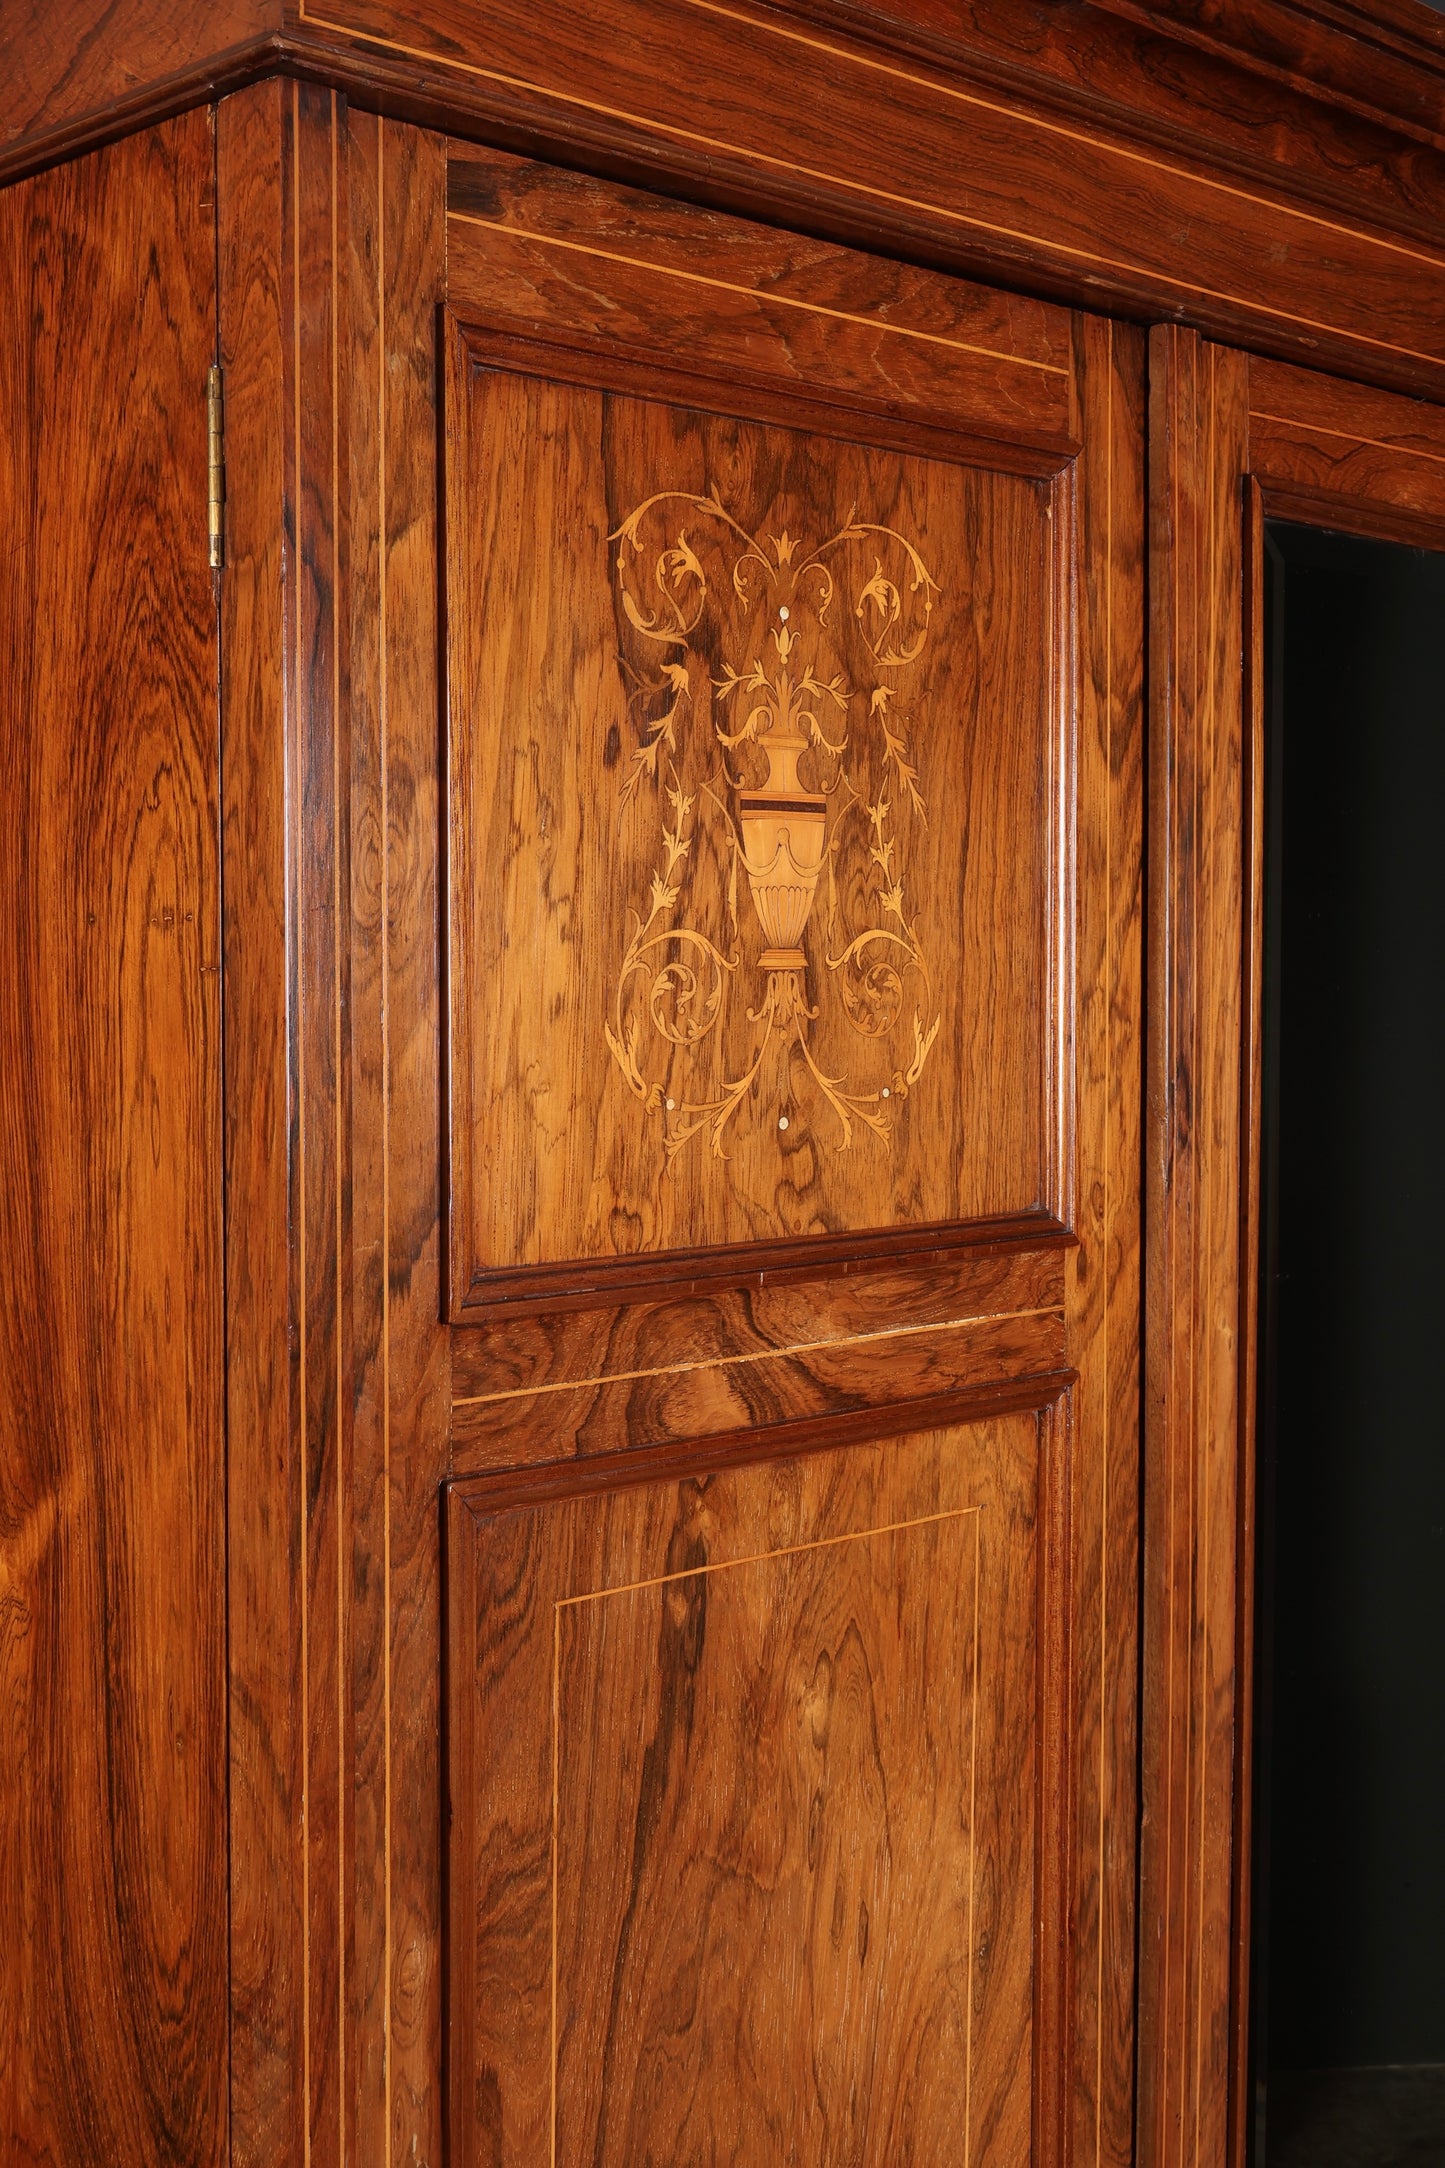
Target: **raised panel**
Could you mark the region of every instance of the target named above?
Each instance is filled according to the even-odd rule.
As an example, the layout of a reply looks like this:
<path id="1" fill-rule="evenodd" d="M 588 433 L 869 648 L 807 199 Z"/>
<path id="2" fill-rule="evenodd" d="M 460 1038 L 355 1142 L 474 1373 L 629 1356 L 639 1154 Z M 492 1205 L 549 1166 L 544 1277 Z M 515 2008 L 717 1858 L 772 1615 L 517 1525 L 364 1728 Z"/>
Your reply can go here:
<path id="1" fill-rule="evenodd" d="M 654 1481 L 583 1498 L 537 1500 L 479 1479 L 452 1486 L 448 1511 L 455 2080 L 452 2135 L 462 2161 L 640 2164 L 701 2162 L 1020 2163 L 1032 2157 L 1040 1567 L 1038 1419 L 1026 1414 L 987 1424 Z"/>
<path id="2" fill-rule="evenodd" d="M 459 328 L 450 353 L 449 514 L 453 1305 L 511 1286 L 518 1269 L 1039 1212 L 1052 1197 L 1048 1000 L 1054 750 L 1053 493 L 1048 482 L 663 402 L 619 365 L 620 390 L 559 380 L 549 352 L 523 371 Z"/>

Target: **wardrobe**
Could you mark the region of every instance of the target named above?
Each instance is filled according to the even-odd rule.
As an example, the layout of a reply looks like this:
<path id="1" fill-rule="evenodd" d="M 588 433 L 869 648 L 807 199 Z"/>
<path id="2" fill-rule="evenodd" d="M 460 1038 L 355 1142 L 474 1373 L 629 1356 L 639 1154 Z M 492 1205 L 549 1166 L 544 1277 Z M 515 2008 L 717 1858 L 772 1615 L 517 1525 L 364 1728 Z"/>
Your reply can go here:
<path id="1" fill-rule="evenodd" d="M 12 8 L 0 50 L 0 2151 L 25 2168 L 775 2164 L 1243 2168 L 1246 2112 L 1266 515 L 1445 549 L 1445 21 L 1414 0 L 608 1 L 597 9 L 491 0 L 210 0 Z"/>

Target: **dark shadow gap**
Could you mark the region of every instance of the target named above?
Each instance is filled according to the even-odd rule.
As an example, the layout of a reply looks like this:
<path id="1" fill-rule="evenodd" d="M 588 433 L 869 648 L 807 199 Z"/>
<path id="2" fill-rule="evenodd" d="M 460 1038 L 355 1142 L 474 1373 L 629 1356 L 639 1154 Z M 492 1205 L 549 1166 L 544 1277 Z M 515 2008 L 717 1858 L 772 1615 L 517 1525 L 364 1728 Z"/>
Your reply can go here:
<path id="1" fill-rule="evenodd" d="M 1445 2168 L 1445 1407 L 1438 1382 L 1445 1339 L 1445 626 L 1445 555 L 1275 523 L 1268 528 L 1265 1065 L 1258 1511 L 1253 1995 L 1253 2168 Z"/>

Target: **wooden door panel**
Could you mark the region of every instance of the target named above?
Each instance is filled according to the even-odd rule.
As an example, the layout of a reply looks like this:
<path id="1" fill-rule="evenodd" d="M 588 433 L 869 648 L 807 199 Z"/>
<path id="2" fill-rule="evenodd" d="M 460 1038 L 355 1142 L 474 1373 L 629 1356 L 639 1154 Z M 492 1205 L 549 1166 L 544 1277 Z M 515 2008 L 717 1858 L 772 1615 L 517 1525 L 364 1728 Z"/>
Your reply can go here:
<path id="1" fill-rule="evenodd" d="M 1136 1633 L 1142 342 L 1123 330 L 492 153 L 452 146 L 445 342 L 449 1220 L 453 1408 L 447 1536 L 451 2140 L 463 2162 L 944 2161 L 1124 2168 L 1132 2142 Z"/>
<path id="2" fill-rule="evenodd" d="M 449 1505 L 456 1950 L 463 2069 L 473 2075 L 463 2158 L 637 2164 L 1019 2161 L 1029 2156 L 1038 1659 L 1037 1419 L 1026 1416 L 537 1504 L 478 1481 L 454 1484 Z"/>
<path id="3" fill-rule="evenodd" d="M 453 1167 L 457 1287 L 472 1292 L 518 1267 L 1004 1215 L 1039 1208 L 1049 1190 L 1045 1101 L 1050 685 L 1050 502 L 1038 483 L 489 366 L 485 346 L 457 334 L 452 369 Z"/>

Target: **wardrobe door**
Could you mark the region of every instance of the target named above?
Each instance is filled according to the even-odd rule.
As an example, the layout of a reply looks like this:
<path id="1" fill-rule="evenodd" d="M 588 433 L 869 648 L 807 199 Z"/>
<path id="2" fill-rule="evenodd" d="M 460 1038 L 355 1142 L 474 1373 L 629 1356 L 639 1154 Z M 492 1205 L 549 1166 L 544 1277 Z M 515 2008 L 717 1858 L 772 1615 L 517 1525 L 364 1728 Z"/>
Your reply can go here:
<path id="1" fill-rule="evenodd" d="M 449 1234 L 454 1410 L 446 1525 L 452 2143 L 461 2162 L 1044 2162 L 1127 2159 L 1130 2140 L 1138 1184 L 1137 1171 L 1141 351 L 1110 325 L 454 144 L 451 151 L 445 401 Z"/>
<path id="2" fill-rule="evenodd" d="M 1172 327 L 1154 332 L 1151 354 L 1151 911 L 1148 1163 L 1150 1187 L 1144 1572 L 1139 2161 L 1219 2168 L 1248 2157 L 1257 1374 L 1266 862 L 1265 521 L 1270 518 L 1434 550 L 1445 548 L 1445 423 L 1440 408 L 1229 350 Z M 1316 1196 L 1334 1241 L 1350 1241 L 1350 1141 L 1342 1131 L 1338 1152 L 1317 1170 Z M 1341 1416 L 1308 1447 L 1310 1493 L 1326 1526 Z M 1395 1059 L 1383 1034 L 1375 1047 L 1339 1045 L 1338 1070 L 1358 1079 Z M 1404 1225 L 1419 1184 L 1398 1200 L 1372 1194 L 1365 1228 Z M 1410 1385 L 1410 1368 L 1376 1354 L 1379 1408 Z M 1330 1396 L 1347 1407 L 1350 1349 L 1331 1348 Z M 1370 1292 L 1409 1280 L 1400 1241 Z M 1350 955 L 1342 949 L 1321 1014 L 1349 989 Z M 1339 697 L 1367 717 L 1374 688 L 1342 683 Z M 1337 1858 L 1330 1899 L 1344 1923 L 1348 1892 Z M 1326 1105 L 1350 1106 L 1334 1072 L 1318 1086 Z M 1375 789 L 1384 764 L 1360 760 L 1354 787 Z M 1328 757 L 1324 729 L 1305 740 L 1304 762 Z M 1359 1546 L 1368 1552 L 1367 1508 L 1357 1500 Z M 1359 1332 L 1358 1313 L 1341 1324 L 1342 1341 Z M 1406 1094 L 1420 1076 L 1395 1064 Z"/>

